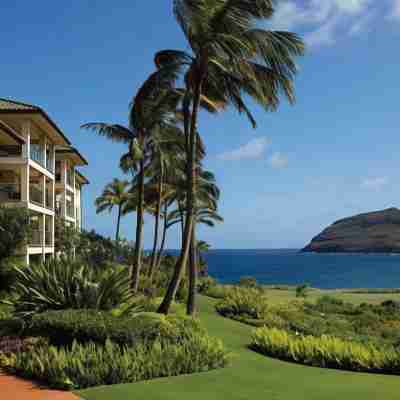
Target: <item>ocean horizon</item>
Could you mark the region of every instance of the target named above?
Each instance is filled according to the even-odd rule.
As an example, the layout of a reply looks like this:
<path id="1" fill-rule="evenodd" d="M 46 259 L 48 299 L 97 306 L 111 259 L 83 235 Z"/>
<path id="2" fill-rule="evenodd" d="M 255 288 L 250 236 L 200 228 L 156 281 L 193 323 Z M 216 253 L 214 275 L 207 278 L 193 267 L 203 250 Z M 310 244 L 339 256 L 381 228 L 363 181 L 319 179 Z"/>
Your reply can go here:
<path id="1" fill-rule="evenodd" d="M 219 282 L 225 284 L 237 283 L 243 276 L 253 276 L 260 284 L 273 285 L 298 285 L 306 283 L 313 287 L 323 289 L 362 288 L 375 289 L 380 288 L 385 289 L 400 288 L 400 265 L 399 254 L 364 254 L 330 253 L 326 254 L 308 253 L 302 253 L 300 249 L 213 249 L 203 255 L 208 264 L 209 274 Z M 176 254 L 178 250 L 167 250 L 167 253 Z"/>

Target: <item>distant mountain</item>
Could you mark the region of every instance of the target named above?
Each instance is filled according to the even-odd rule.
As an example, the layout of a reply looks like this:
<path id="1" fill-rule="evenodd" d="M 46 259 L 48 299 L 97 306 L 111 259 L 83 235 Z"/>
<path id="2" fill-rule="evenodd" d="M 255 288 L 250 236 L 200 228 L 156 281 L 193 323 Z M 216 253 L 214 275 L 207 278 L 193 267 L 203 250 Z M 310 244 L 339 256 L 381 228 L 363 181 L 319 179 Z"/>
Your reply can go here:
<path id="1" fill-rule="evenodd" d="M 385 210 L 367 213 L 358 215 L 340 220 L 327 228 L 312 240 L 302 251 L 307 252 L 317 252 L 321 253 L 326 252 L 361 253 L 400 253 L 400 210 L 396 208 L 390 208 Z"/>

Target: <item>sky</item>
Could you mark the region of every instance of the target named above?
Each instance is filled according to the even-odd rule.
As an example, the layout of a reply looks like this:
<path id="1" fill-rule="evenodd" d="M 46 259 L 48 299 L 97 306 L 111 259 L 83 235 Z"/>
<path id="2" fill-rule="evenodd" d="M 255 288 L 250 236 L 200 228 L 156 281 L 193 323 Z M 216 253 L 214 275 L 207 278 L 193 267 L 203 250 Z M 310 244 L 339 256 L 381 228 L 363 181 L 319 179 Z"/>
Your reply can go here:
<path id="1" fill-rule="evenodd" d="M 298 60 L 299 70 L 295 83 L 297 101 L 293 107 L 283 100 L 277 112 L 267 113 L 250 102 L 259 126 L 254 130 L 245 118 L 230 110 L 216 117 L 201 113 L 199 127 L 207 147 L 206 168 L 215 173 L 222 192 L 219 211 L 226 221 L 213 229 L 201 227 L 198 236 L 216 248 L 236 249 L 269 248 L 300 248 L 325 227 L 338 219 L 359 213 L 400 206 L 399 108 L 400 24 L 400 0 L 282 0 L 277 2 L 275 16 L 264 24 L 267 29 L 288 30 L 298 33 L 307 43 L 307 54 Z M 92 183 L 83 190 L 85 227 L 109 236 L 115 236 L 116 214 L 96 215 L 93 203 L 106 184 L 116 177 L 125 178 L 118 168 L 119 158 L 126 148 L 79 129 L 83 123 L 98 121 L 126 124 L 129 104 L 140 85 L 153 70 L 153 57 L 156 51 L 167 48 L 188 49 L 183 36 L 172 14 L 172 0 L 120 0 L 113 2 L 83 0 L 30 2 L 16 0 L 1 3 L 0 48 L 0 96 L 35 104 L 45 109 L 89 161 L 90 165 L 81 170 Z M 123 236 L 132 240 L 135 229 L 135 214 L 124 217 L 122 228 Z M 148 217 L 145 224 L 145 248 L 151 247 L 153 223 Z M 170 231 L 168 248 L 179 248 L 179 231 Z"/>

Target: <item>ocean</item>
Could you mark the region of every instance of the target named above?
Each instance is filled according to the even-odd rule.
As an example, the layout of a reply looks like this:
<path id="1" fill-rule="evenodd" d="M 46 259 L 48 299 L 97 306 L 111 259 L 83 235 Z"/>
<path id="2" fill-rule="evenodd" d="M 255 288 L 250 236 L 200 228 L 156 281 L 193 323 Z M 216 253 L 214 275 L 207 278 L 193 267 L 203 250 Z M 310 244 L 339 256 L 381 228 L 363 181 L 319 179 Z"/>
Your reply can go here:
<path id="1" fill-rule="evenodd" d="M 239 281 L 240 277 L 249 276 L 256 278 L 259 283 L 271 285 L 296 285 L 307 283 L 313 287 L 324 289 L 347 288 L 400 288 L 400 255 L 374 255 L 352 254 L 324 254 L 302 253 L 297 250 L 212 250 L 203 256 L 207 261 L 210 275 L 215 278 L 221 283 L 235 283 Z"/>

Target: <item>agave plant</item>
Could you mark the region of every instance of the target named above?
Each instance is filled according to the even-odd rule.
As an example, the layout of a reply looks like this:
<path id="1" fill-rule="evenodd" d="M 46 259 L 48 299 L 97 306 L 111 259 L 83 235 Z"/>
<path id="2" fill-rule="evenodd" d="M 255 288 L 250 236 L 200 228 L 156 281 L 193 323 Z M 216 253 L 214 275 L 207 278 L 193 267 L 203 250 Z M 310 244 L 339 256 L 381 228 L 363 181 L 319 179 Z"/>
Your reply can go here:
<path id="1" fill-rule="evenodd" d="M 42 264 L 22 268 L 14 267 L 16 278 L 13 290 L 16 299 L 7 303 L 14 307 L 16 316 L 25 317 L 48 310 L 81 309 L 110 310 L 121 305 L 130 303 L 133 296 L 129 288 L 130 279 L 126 270 L 118 270 L 98 271 L 79 261 L 66 258 L 51 260 Z"/>

